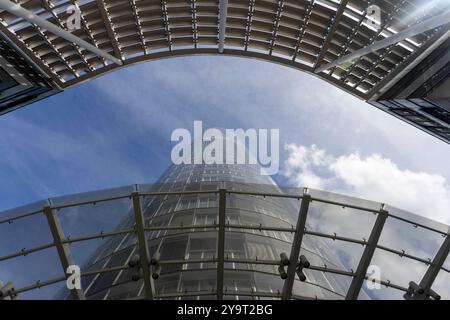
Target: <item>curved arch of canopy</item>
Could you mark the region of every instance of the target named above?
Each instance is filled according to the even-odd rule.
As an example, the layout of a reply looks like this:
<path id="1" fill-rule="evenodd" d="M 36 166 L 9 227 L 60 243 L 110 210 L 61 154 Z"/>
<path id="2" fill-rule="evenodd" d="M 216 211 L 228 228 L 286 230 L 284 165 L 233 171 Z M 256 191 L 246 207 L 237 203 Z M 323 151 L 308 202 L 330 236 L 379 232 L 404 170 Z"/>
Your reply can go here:
<path id="1" fill-rule="evenodd" d="M 419 11 L 422 0 L 376 1 L 348 0 L 90 0 L 17 0 L 20 6 L 66 30 L 75 10 L 80 13 L 77 28 L 70 33 L 121 60 L 125 66 L 144 61 L 167 57 L 196 54 L 224 54 L 255 58 L 278 63 L 311 73 L 319 66 L 392 35 L 418 21 L 431 17 L 442 9 L 438 7 L 419 17 L 410 13 Z M 40 68 L 43 73 L 59 88 L 66 88 L 120 67 L 95 53 L 51 33 L 24 19 L 2 10 L 0 14 L 0 31 Z M 339 66 L 318 74 L 323 79 L 364 99 L 369 99 L 394 75 L 410 57 L 421 53 L 441 30 L 435 29 L 361 57 L 344 66 Z M 374 26 L 368 16 L 369 5 L 377 5 L 384 20 L 380 26 Z"/>
<path id="2" fill-rule="evenodd" d="M 206 54 L 227 55 L 258 59 L 284 65 L 312 74 L 445 141 L 450 143 L 450 112 L 447 105 L 441 107 L 443 99 L 427 100 L 423 92 L 428 92 L 432 86 L 445 77 L 445 68 L 433 66 L 448 62 L 448 57 L 435 58 L 450 48 L 450 23 L 444 22 L 449 18 L 448 0 L 203 0 L 0 0 L 1 7 L 8 11 L 0 11 L 0 49 L 4 40 L 40 74 L 30 73 L 32 79 L 46 90 L 42 96 L 31 94 L 14 97 L 0 105 L 0 114 L 11 111 L 33 100 L 39 99 L 111 71 L 145 61 L 178 56 Z M 412 104 L 408 100 L 417 90 L 425 99 Z M 416 80 L 426 73 L 428 78 Z M 349 55 L 355 58 L 349 61 L 345 58 Z M 362 51 L 363 55 L 355 54 Z"/>

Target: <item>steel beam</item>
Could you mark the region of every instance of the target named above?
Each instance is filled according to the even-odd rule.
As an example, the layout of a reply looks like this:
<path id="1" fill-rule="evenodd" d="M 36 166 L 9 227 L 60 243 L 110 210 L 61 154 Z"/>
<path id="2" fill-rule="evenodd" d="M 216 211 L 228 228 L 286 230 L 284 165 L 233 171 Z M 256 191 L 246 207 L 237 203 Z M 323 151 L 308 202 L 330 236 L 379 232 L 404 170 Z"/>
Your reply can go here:
<path id="1" fill-rule="evenodd" d="M 328 50 L 329 44 L 330 44 L 334 34 L 338 27 L 341 19 L 345 11 L 347 4 L 349 0 L 343 0 L 339 5 L 338 10 L 337 10 L 332 22 L 329 32 L 328 32 L 320 50 L 320 52 L 316 61 L 315 68 L 320 65 L 325 55 Z"/>
<path id="2" fill-rule="evenodd" d="M 253 18 L 255 7 L 255 0 L 249 0 L 249 7 L 247 15 L 247 19 L 246 23 L 244 39 L 244 50 L 247 52 L 250 39 L 250 35 L 252 30 L 252 26 Z"/>
<path id="3" fill-rule="evenodd" d="M 63 29 L 64 27 L 63 23 L 56 13 L 53 10 L 50 4 L 49 0 L 42 0 L 42 4 L 47 11 L 50 12 L 54 19 L 57 23 L 59 27 Z M 71 46 L 78 56 L 87 67 L 89 71 L 93 71 L 94 69 L 88 62 L 87 60 L 78 47 L 73 43 L 72 42 Z M 71 69 L 71 66 L 70 66 L 62 55 L 59 56 L 61 56 L 61 60 L 67 63 L 68 68 Z M 41 35 L 45 40 L 45 36 L 42 32 L 38 31 Z M 50 45 L 52 46 L 51 42 Z"/>
<path id="4" fill-rule="evenodd" d="M 357 59 L 362 56 L 366 55 L 370 53 L 386 47 L 400 42 L 406 39 L 427 31 L 438 27 L 449 22 L 450 22 L 450 10 L 444 13 L 412 26 L 404 30 L 403 30 L 392 36 L 376 42 L 368 46 L 362 48 L 352 53 L 339 58 L 332 62 L 316 68 L 315 73 L 319 73 L 350 61 Z"/>
<path id="5" fill-rule="evenodd" d="M 412 70 L 437 48 L 450 36 L 450 30 L 447 28 L 442 28 L 435 33 L 415 51 L 409 55 L 393 70 L 389 73 L 372 88 L 369 94 L 369 100 L 378 100 L 383 95 L 403 77 Z"/>
<path id="6" fill-rule="evenodd" d="M 219 53 L 223 53 L 225 40 L 226 27 L 227 15 L 228 4 L 228 0 L 220 0 L 219 9 Z"/>
<path id="7" fill-rule="evenodd" d="M 422 294 L 415 294 L 413 300 L 424 300 L 429 297 L 429 293 L 434 281 L 436 278 L 450 251 L 450 233 L 446 235 L 445 239 L 439 249 L 433 260 L 427 270 L 420 282 L 419 287 L 424 290 Z"/>
<path id="8" fill-rule="evenodd" d="M 226 202 L 226 189 L 219 189 L 219 207 L 218 214 L 219 226 L 218 230 L 217 251 L 217 255 L 218 259 L 217 264 L 217 276 L 216 283 L 217 299 L 222 301 L 223 297 L 224 276 L 225 244 L 225 224 Z"/>
<path id="9" fill-rule="evenodd" d="M 61 77 L 51 70 L 51 68 L 44 63 L 41 59 L 37 57 L 35 53 L 24 43 L 17 38 L 4 24 L 0 22 L 0 36 L 18 52 L 23 56 L 26 61 L 32 65 L 47 81 L 52 82 L 57 89 L 61 89 L 63 85 Z"/>
<path id="10" fill-rule="evenodd" d="M 277 10 L 276 14 L 272 31 L 272 35 L 270 43 L 269 55 L 272 55 L 275 44 L 276 39 L 277 39 L 279 27 L 280 25 L 280 21 L 283 15 L 284 5 L 284 0 L 278 0 L 277 6 Z"/>
<path id="11" fill-rule="evenodd" d="M 139 36 L 143 50 L 146 55 L 148 53 L 148 49 L 145 40 L 145 35 L 144 37 L 142 26 L 139 15 L 139 11 L 137 7 L 136 2 L 135 0 L 131 0 L 130 2 L 130 6 L 132 10 L 132 12 L 135 22 L 137 31 L 138 31 Z"/>
<path id="12" fill-rule="evenodd" d="M 43 210 L 44 214 L 46 215 L 50 230 L 54 239 L 54 243 L 58 253 L 65 277 L 68 279 L 67 271 L 68 267 L 75 264 L 72 257 L 69 246 L 68 244 L 64 244 L 65 236 L 58 217 L 56 213 L 50 206 L 46 206 Z M 71 292 L 72 298 L 75 300 L 85 300 L 85 296 L 83 291 L 81 287 L 81 289 L 72 289 Z"/>
<path id="13" fill-rule="evenodd" d="M 296 273 L 297 265 L 300 253 L 301 246 L 303 237 L 309 205 L 311 201 L 311 196 L 307 194 L 305 189 L 303 194 L 300 208 L 296 226 L 296 230 L 293 241 L 290 255 L 289 260 L 289 264 L 287 268 L 287 277 L 284 283 L 282 291 L 282 300 L 289 300 L 292 295 L 292 291 Z"/>
<path id="14" fill-rule="evenodd" d="M 190 0 L 191 13 L 192 17 L 192 28 L 193 38 L 194 48 L 197 49 L 198 47 L 198 36 L 197 17 L 197 13 L 196 0 Z"/>
<path id="15" fill-rule="evenodd" d="M 306 31 L 312 11 L 314 7 L 314 1 L 310 1 L 310 2 L 306 8 L 305 13 L 303 19 L 304 20 L 300 19 L 301 23 L 297 31 L 298 31 L 298 35 L 296 41 L 294 52 L 292 59 L 293 62 L 295 62 L 298 54 L 299 54 L 300 48 L 303 40 L 304 34 L 305 36 Z"/>
<path id="16" fill-rule="evenodd" d="M 172 42 L 171 29 L 169 19 L 168 9 L 167 5 L 167 1 L 163 0 L 161 0 L 160 3 L 161 3 L 162 17 L 162 21 L 164 25 L 165 34 L 167 39 L 167 43 L 168 45 L 169 51 L 172 51 Z"/>
<path id="17" fill-rule="evenodd" d="M 133 192 L 132 195 L 133 206 L 135 218 L 137 237 L 138 235 L 138 242 L 140 262 L 140 266 L 142 269 L 146 299 L 152 300 L 154 295 L 153 289 L 154 291 L 153 281 L 150 270 L 150 262 L 148 244 L 146 239 L 144 225 L 145 227 L 144 217 L 142 212 L 142 208 L 139 193 L 137 192 Z"/>
<path id="18" fill-rule="evenodd" d="M 108 35 L 109 36 L 115 57 L 119 59 L 122 59 L 122 53 L 114 30 L 113 29 L 111 20 L 109 15 L 106 9 L 106 6 L 103 0 L 96 0 L 96 3 L 99 10 Z"/>
<path id="19" fill-rule="evenodd" d="M 388 216 L 388 212 L 384 208 L 384 204 L 379 212 L 376 220 L 360 260 L 356 271 L 346 295 L 346 300 L 355 300 L 358 298 L 361 288 L 366 277 L 367 270 L 369 266 L 375 251 L 377 247 L 377 244 L 384 226 L 386 219 Z"/>
<path id="20" fill-rule="evenodd" d="M 64 39 L 68 41 L 76 44 L 98 55 L 110 60 L 119 65 L 122 65 L 122 61 L 102 50 L 98 48 L 78 37 L 48 21 L 28 10 L 8 0 L 0 0 L 0 9 L 6 10 L 10 13 L 22 18 L 42 28 L 47 30 Z"/>

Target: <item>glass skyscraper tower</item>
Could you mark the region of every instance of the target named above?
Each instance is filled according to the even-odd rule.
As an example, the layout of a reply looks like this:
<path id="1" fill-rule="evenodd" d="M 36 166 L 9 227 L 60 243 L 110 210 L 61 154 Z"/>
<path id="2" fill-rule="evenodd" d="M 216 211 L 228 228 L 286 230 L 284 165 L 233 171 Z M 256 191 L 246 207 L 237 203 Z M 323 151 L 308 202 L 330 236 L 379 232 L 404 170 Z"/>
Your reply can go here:
<path id="1" fill-rule="evenodd" d="M 218 235 L 217 228 L 207 228 L 219 222 L 217 193 L 187 194 L 181 195 L 175 194 L 162 197 L 149 197 L 141 202 L 146 226 L 150 227 L 166 226 L 167 230 L 157 230 L 147 233 L 149 255 L 167 263 L 153 268 L 154 291 L 159 297 L 196 299 L 200 298 L 213 299 L 217 298 L 217 271 Z M 280 254 L 289 255 L 293 238 L 292 232 L 276 231 L 292 228 L 296 222 L 300 201 L 235 194 L 228 194 L 226 201 L 226 227 L 224 250 L 223 298 L 240 299 L 254 296 L 259 298 L 281 295 L 284 281 L 279 274 L 278 265 L 257 264 L 258 260 L 262 262 L 280 260 Z M 161 178 L 160 185 L 152 186 L 159 191 L 172 192 L 208 191 L 221 189 L 246 190 L 251 184 L 253 192 L 283 193 L 269 176 L 262 176 L 258 165 L 190 164 L 171 166 Z M 87 299 L 118 299 L 138 297 L 144 294 L 144 284 L 138 267 L 83 278 L 83 287 Z M 99 248 L 87 265 L 85 270 L 93 270 L 127 264 L 133 266 L 139 255 L 136 234 L 113 237 Z M 295 280 L 293 294 L 301 296 L 305 288 L 309 291 L 306 296 L 321 298 L 338 298 L 345 295 L 345 288 L 350 283 L 344 283 L 329 275 L 320 278 L 308 275 L 305 283 Z M 337 263 L 337 257 L 329 258 L 330 253 L 319 240 L 315 242 L 303 241 L 302 249 L 309 260 L 327 262 L 331 266 Z M 117 229 L 126 229 L 134 225 L 132 213 Z M 256 227 L 251 230 L 239 230 L 238 225 L 251 225 Z M 270 226 L 274 230 L 258 230 L 258 226 Z M 193 226 L 186 230 L 182 226 Z M 265 293 L 259 297 L 258 292 Z"/>

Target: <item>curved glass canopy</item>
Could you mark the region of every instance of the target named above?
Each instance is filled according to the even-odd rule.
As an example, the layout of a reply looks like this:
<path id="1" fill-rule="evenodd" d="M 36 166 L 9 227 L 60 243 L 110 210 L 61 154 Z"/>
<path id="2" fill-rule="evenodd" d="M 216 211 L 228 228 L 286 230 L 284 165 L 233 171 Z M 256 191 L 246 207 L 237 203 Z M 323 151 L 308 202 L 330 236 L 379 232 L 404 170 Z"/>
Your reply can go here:
<path id="1" fill-rule="evenodd" d="M 8 297 L 28 299 L 44 298 L 95 299 L 342 299 L 450 299 L 448 252 L 450 248 L 449 226 L 383 204 L 322 191 L 297 188 L 282 188 L 272 185 L 248 184 L 233 181 L 220 184 L 202 181 L 202 183 L 138 185 L 56 198 L 0 213 L 0 240 L 3 245 L 0 254 L 0 274 Z M 81 290 L 68 290 L 65 283 L 70 274 L 64 274 L 68 265 L 81 265 Z M 132 262 L 138 259 L 140 267 Z"/>

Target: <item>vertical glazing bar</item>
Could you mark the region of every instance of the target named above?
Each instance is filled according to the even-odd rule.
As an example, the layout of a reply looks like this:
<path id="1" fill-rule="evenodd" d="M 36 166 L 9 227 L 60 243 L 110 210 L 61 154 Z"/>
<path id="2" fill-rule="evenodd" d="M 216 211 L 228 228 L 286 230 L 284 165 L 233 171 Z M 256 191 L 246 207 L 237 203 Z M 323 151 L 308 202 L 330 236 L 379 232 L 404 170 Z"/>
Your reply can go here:
<path id="1" fill-rule="evenodd" d="M 223 53 L 224 49 L 225 38 L 226 28 L 227 14 L 228 4 L 228 0 L 220 0 L 219 7 L 219 53 Z"/>
<path id="2" fill-rule="evenodd" d="M 144 224 L 145 226 L 144 218 L 141 205 L 140 197 L 138 192 L 132 192 L 132 198 L 135 217 L 136 229 L 138 238 L 138 242 L 140 262 L 140 266 L 142 269 L 146 299 L 153 300 L 153 283 L 150 271 L 150 263 L 148 245 L 145 235 Z"/>
<path id="3" fill-rule="evenodd" d="M 292 292 L 297 266 L 298 261 L 305 227 L 307 214 L 311 200 L 311 196 L 307 194 L 305 189 L 303 194 L 300 208 L 294 237 L 291 249 L 289 260 L 289 264 L 287 270 L 287 277 L 284 283 L 282 293 L 282 300 L 288 300 L 291 298 Z"/>
<path id="4" fill-rule="evenodd" d="M 349 288 L 346 296 L 346 300 L 356 300 L 358 297 L 362 286 L 366 276 L 366 274 L 374 253 L 388 214 L 388 212 L 384 210 L 384 204 L 379 212 L 376 220 L 359 263 L 356 271 Z"/>
<path id="5" fill-rule="evenodd" d="M 63 239 L 66 239 L 58 217 L 56 213 L 50 206 L 45 206 L 43 211 L 47 218 L 48 222 L 54 241 L 60 260 L 61 264 L 63 268 L 64 275 L 68 278 L 67 270 L 70 265 L 75 265 L 70 250 L 69 245 L 63 243 Z M 82 288 L 78 289 L 71 289 L 71 295 L 74 300 L 84 300 L 86 299 Z"/>
<path id="6" fill-rule="evenodd" d="M 450 250 L 450 233 L 446 235 L 446 236 L 444 241 L 440 247 L 433 260 L 420 282 L 419 286 L 423 291 L 423 293 L 414 295 L 414 300 L 424 300 L 428 298 L 430 294 L 431 287 L 448 255 Z"/>
<path id="7" fill-rule="evenodd" d="M 226 189 L 220 189 L 219 192 L 219 213 L 218 211 L 219 219 L 218 239 L 217 246 L 217 255 L 218 259 L 217 266 L 217 299 L 222 301 L 223 297 L 224 275 L 224 256 L 225 246 L 224 248 L 225 242 L 225 222 L 226 200 Z"/>

